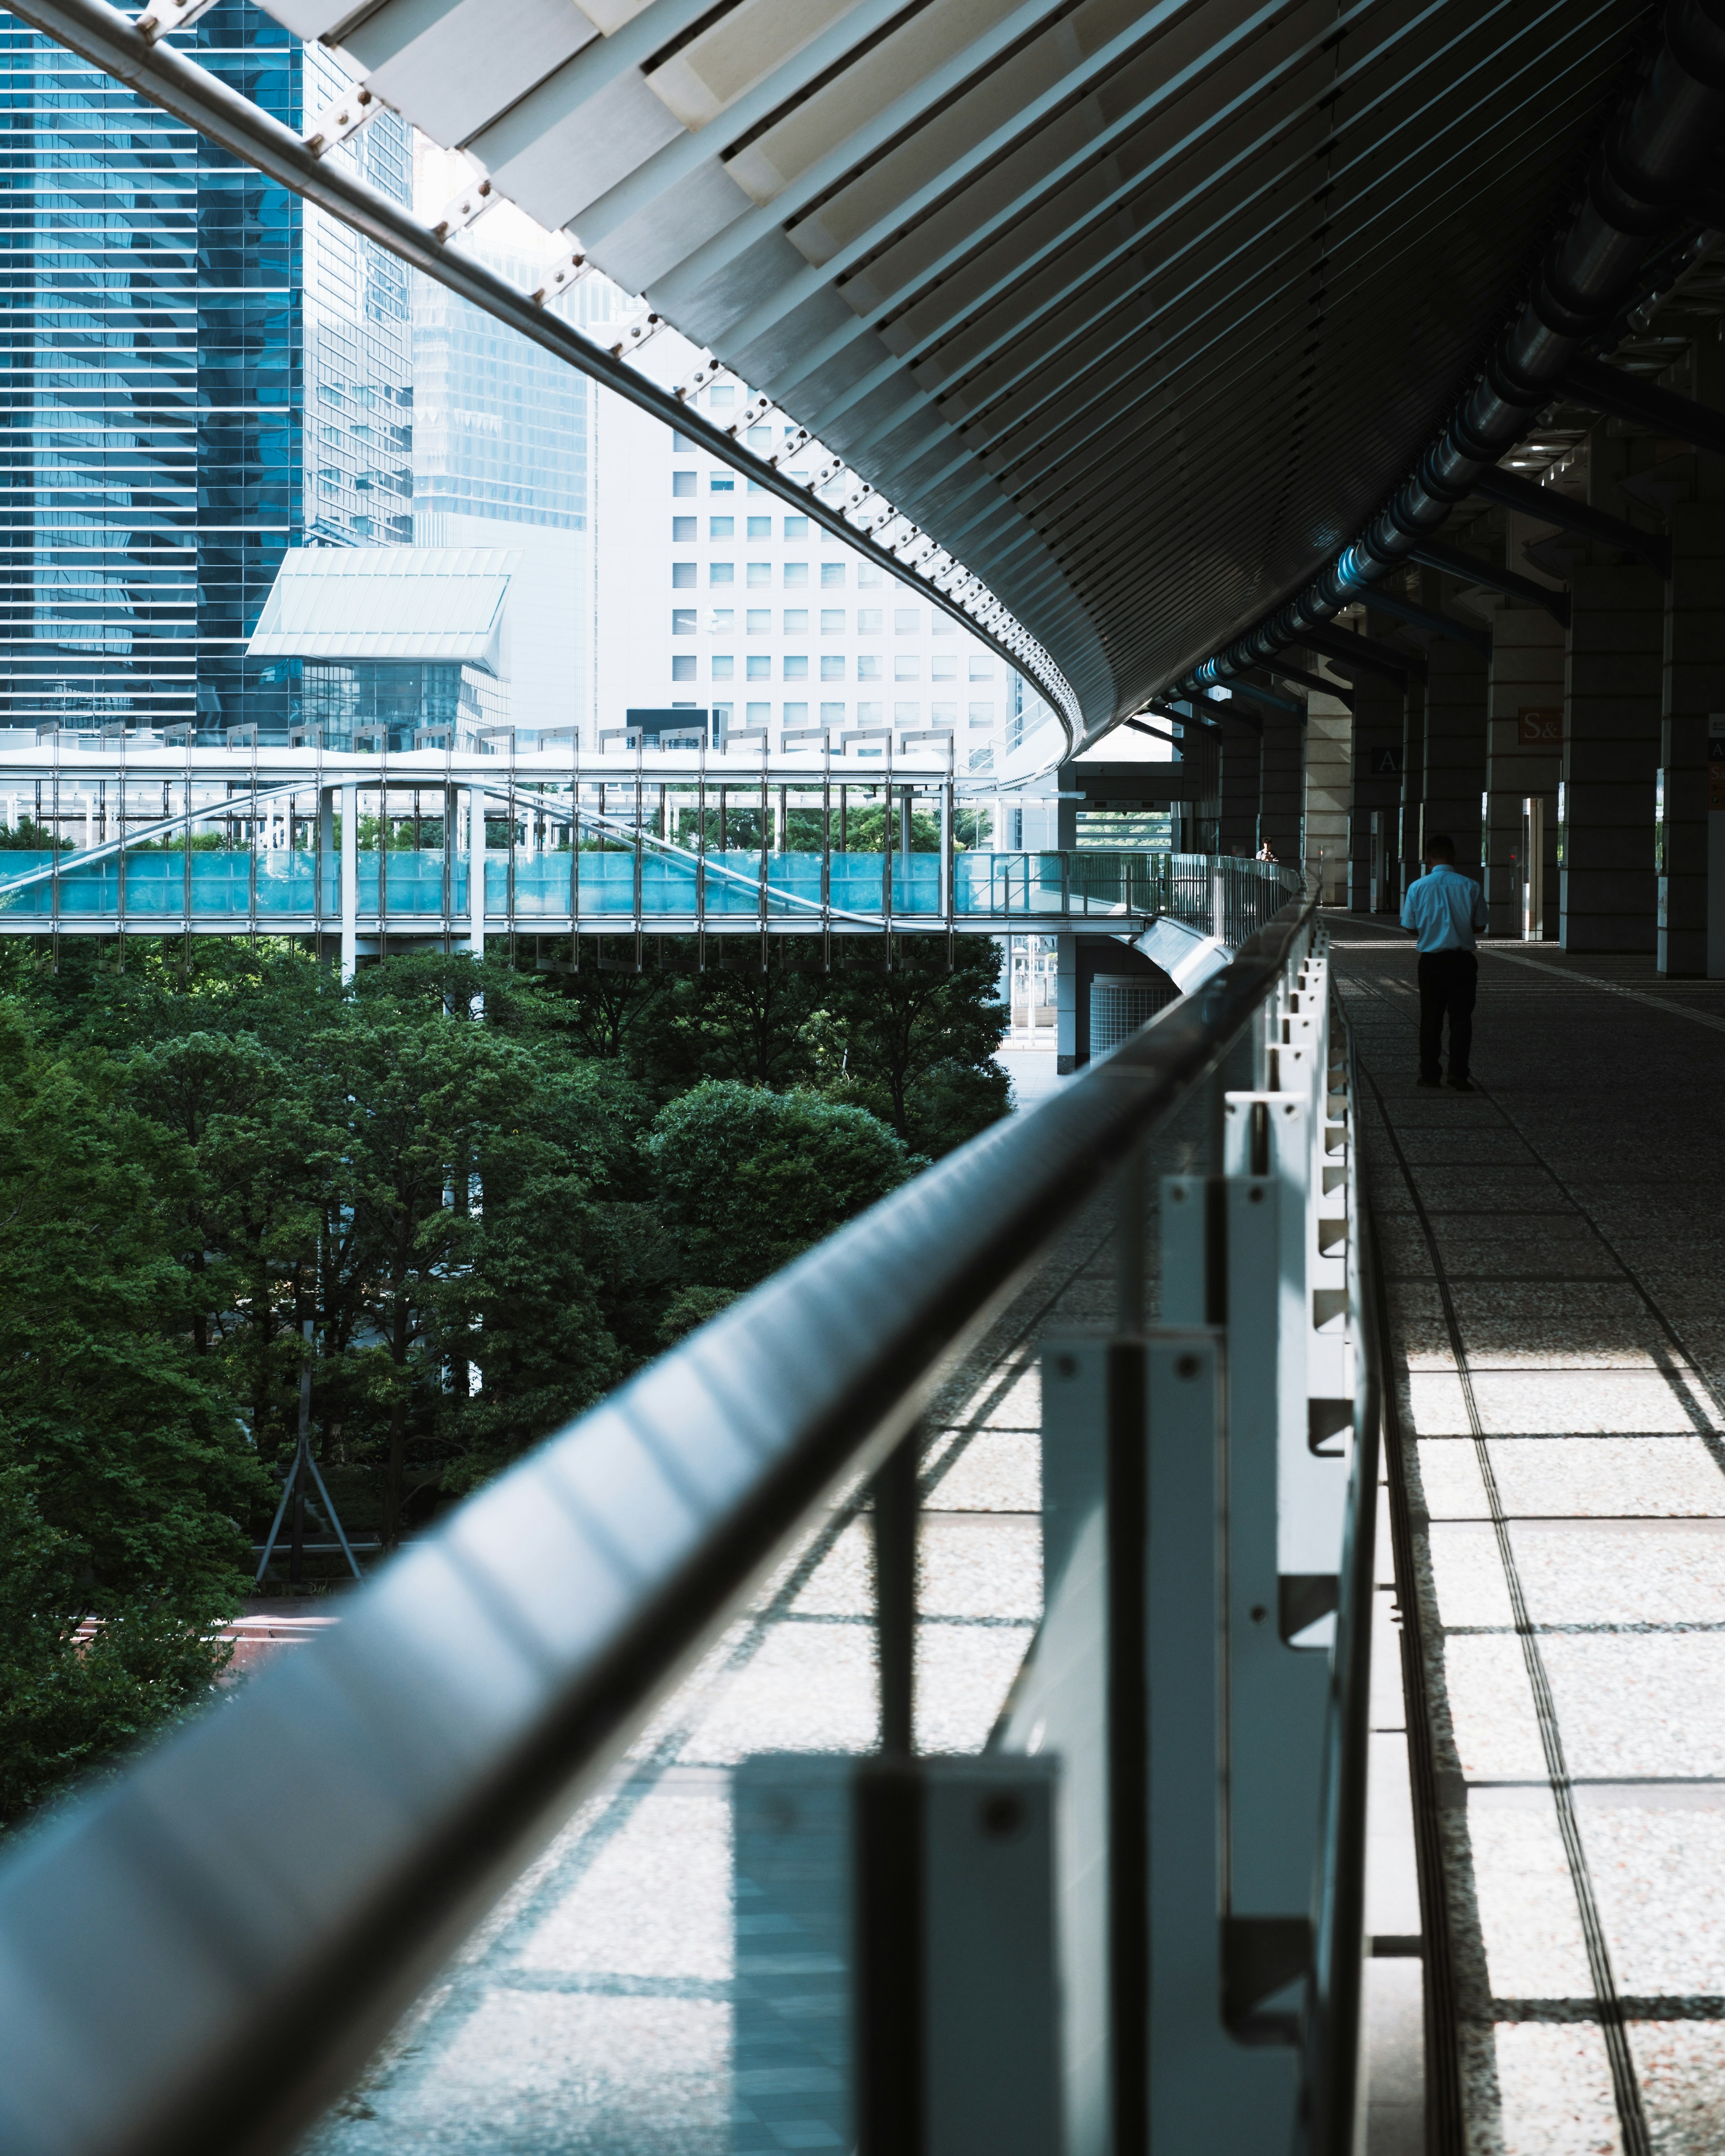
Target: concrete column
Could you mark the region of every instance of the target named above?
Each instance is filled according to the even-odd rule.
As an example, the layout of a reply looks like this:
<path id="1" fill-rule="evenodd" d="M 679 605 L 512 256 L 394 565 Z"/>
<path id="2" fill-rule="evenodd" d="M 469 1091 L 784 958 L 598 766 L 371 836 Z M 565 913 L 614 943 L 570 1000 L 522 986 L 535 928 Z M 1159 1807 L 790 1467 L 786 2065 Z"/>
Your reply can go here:
<path id="1" fill-rule="evenodd" d="M 1671 513 L 1671 577 L 1666 590 L 1664 625 L 1661 732 L 1662 825 L 1657 891 L 1656 962 L 1661 973 L 1725 978 L 1725 745 L 1716 759 L 1710 744 L 1725 742 L 1725 504 L 1712 501 L 1676 504 Z"/>
<path id="2" fill-rule="evenodd" d="M 341 788 L 340 896 L 341 915 L 341 977 L 343 983 L 352 982 L 357 973 L 357 955 L 359 809 L 357 784 L 346 784 Z"/>
<path id="3" fill-rule="evenodd" d="M 465 788 L 461 792 L 461 819 L 468 833 L 469 879 L 469 932 L 466 947 L 473 955 L 483 958 L 485 952 L 485 830 L 484 793 L 477 789 Z"/>
<path id="4" fill-rule="evenodd" d="M 1544 886 L 1532 909 L 1531 919 L 1548 937 L 1555 937 L 1558 922 L 1557 791 L 1561 769 L 1565 632 L 1554 617 L 1537 606 L 1507 600 L 1495 611 L 1493 657 L 1489 669 L 1486 777 L 1486 890 L 1491 936 L 1519 937 L 1522 933 L 1528 847 L 1525 805 L 1531 798 L 1540 805 Z"/>
<path id="5" fill-rule="evenodd" d="M 1654 857 L 1654 785 L 1660 751 L 1664 634 L 1664 590 L 1661 578 L 1649 567 L 1576 564 L 1571 573 L 1572 616 L 1566 658 L 1562 785 L 1559 814 L 1561 940 L 1565 949 L 1576 952 L 1652 951 L 1656 946 L 1656 890 Z"/>
<path id="6" fill-rule="evenodd" d="M 1399 838 L 1399 888 L 1402 892 L 1422 871 L 1425 765 L 1425 680 L 1422 675 L 1410 674 L 1404 701 L 1401 808 Z"/>
<path id="7" fill-rule="evenodd" d="M 1064 933 L 1057 938 L 1056 964 L 1056 1074 L 1067 1075 L 1076 1068 L 1081 1047 L 1088 1045 L 1080 1040 L 1077 937 Z M 1056 849 L 1068 854 L 1076 850 L 1077 803 L 1063 798 L 1052 803 L 1052 835 Z"/>
<path id="8" fill-rule="evenodd" d="M 1348 896 L 1348 833 L 1351 807 L 1352 715 L 1341 699 L 1313 692 L 1308 699 L 1305 773 L 1304 855 L 1307 874 L 1322 879 L 1322 903 L 1345 905 Z"/>
<path id="9" fill-rule="evenodd" d="M 1304 860 L 1303 825 L 1305 802 L 1305 729 L 1296 719 L 1266 711 L 1260 755 L 1260 803 L 1258 826 L 1258 844 L 1268 841 L 1278 861 L 1293 867 Z"/>
<path id="10" fill-rule="evenodd" d="M 1457 865 L 1465 874 L 1476 874 L 1481 860 L 1482 802 L 1486 784 L 1487 662 L 1470 645 L 1445 637 L 1434 639 L 1429 650 L 1425 699 L 1424 803 L 1425 835 L 1445 832 L 1455 842 Z M 1439 611 L 1442 597 L 1438 572 L 1421 571 L 1421 603 Z"/>
<path id="11" fill-rule="evenodd" d="M 1247 857 L 1255 853 L 1260 803 L 1261 742 L 1259 732 L 1242 721 L 1224 717 L 1220 745 L 1219 851 L 1224 855 Z"/>
<path id="12" fill-rule="evenodd" d="M 1389 676 L 1362 671 L 1355 677 L 1353 721 L 1353 780 L 1349 833 L 1348 906 L 1355 912 L 1370 912 L 1373 908 L 1373 875 L 1375 859 L 1385 886 L 1376 896 L 1376 904 L 1388 908 L 1399 901 L 1399 882 L 1396 874 L 1404 718 L 1404 694 Z"/>

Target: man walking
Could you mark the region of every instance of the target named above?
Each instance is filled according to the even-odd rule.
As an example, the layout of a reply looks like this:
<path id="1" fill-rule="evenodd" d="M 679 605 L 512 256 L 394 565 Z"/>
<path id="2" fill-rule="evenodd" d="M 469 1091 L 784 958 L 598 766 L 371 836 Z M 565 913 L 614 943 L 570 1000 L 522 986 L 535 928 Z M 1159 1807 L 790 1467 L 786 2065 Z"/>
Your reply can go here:
<path id="1" fill-rule="evenodd" d="M 1456 871 L 1454 843 L 1445 835 L 1429 835 L 1424 850 L 1427 873 L 1409 885 L 1402 907 L 1401 925 L 1417 937 L 1420 1011 L 1420 1086 L 1435 1087 L 1442 1082 L 1441 1054 L 1444 1019 L 1447 1013 L 1450 1027 L 1449 1085 L 1455 1091 L 1470 1092 L 1469 1064 L 1478 970 L 1475 938 L 1488 924 L 1481 885 Z"/>

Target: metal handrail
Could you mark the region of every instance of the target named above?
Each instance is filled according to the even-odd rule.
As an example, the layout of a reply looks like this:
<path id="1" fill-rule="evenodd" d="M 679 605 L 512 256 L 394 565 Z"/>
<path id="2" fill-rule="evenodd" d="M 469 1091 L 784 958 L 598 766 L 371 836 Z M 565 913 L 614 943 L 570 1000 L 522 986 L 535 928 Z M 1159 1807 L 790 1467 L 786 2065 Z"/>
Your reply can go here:
<path id="1" fill-rule="evenodd" d="M 993 1127 L 756 1290 L 492 1484 L 352 1596 L 341 1623 L 141 1761 L 124 1779 L 42 1825 L 0 1868 L 0 2146 L 11 2156 L 254 2156 L 284 2148 L 357 2071 L 395 2018 L 623 1748 L 662 1696 L 752 1594 L 811 1514 L 886 1456 L 910 1430 L 949 1357 L 975 1339 L 1050 1241 L 1107 1174 L 1180 1109 L 1251 1024 L 1317 905 L 1308 891 L 1204 986 L 1032 1111 Z"/>

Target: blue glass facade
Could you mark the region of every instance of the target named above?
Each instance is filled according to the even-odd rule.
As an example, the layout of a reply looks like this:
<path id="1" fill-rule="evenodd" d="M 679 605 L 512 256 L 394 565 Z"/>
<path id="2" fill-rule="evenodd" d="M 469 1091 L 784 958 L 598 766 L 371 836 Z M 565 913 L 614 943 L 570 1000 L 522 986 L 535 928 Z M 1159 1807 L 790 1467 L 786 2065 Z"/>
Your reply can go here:
<path id="1" fill-rule="evenodd" d="M 397 264 L 12 17 L 0 13 L 0 146 L 7 188 L 0 209 L 4 467 L 0 497 L 1 725 L 154 726 L 195 721 L 207 732 L 257 719 L 274 731 L 287 722 L 289 683 L 275 670 L 244 652 L 285 548 L 299 543 L 377 544 L 411 538 L 411 359 L 406 274 Z M 300 44 L 247 0 L 223 0 L 176 44 L 293 128 L 339 95 L 343 80 L 327 55 Z M 411 146 L 405 125 L 385 114 L 341 152 L 402 201 L 411 196 Z"/>

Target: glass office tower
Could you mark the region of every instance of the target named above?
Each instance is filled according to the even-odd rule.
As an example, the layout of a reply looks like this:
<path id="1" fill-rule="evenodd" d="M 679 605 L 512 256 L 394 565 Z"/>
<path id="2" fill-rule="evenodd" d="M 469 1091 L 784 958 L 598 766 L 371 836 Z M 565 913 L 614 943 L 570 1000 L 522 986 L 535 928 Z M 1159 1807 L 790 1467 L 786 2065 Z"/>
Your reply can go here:
<path id="1" fill-rule="evenodd" d="M 146 727 L 195 721 L 206 733 L 256 720 L 272 731 L 285 721 L 289 685 L 280 669 L 244 658 L 244 645 L 288 546 L 401 543 L 411 539 L 411 357 L 406 274 L 402 266 L 12 17 L 0 12 L 0 141 L 8 189 L 0 212 L 0 270 L 5 292 L 0 572 L 6 613 L 0 725 Z M 344 80 L 328 55 L 300 44 L 246 0 L 223 0 L 175 44 L 296 130 L 340 95 Z M 338 151 L 401 201 L 411 195 L 411 146 L 404 123 L 385 113 Z"/>

